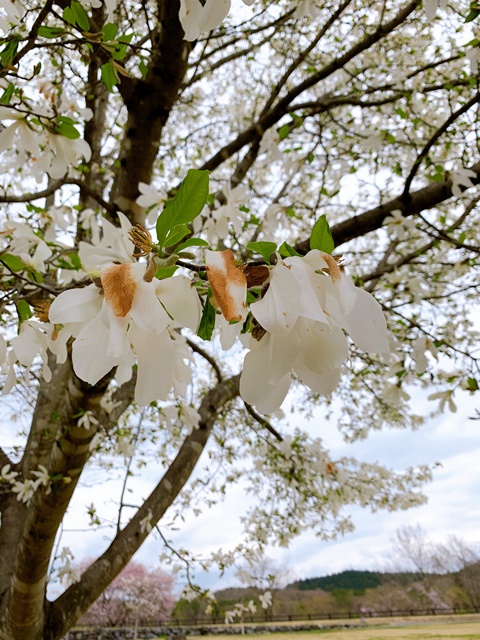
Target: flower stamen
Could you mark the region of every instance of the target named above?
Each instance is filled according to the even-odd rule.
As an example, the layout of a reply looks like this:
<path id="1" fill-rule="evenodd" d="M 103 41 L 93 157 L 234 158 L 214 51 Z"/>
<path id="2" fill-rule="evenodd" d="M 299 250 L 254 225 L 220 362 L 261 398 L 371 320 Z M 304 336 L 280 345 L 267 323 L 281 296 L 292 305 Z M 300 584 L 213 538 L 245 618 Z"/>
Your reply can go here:
<path id="1" fill-rule="evenodd" d="M 153 243 L 151 234 L 146 228 L 139 224 L 135 224 L 129 231 L 127 235 L 136 248 L 134 255 L 134 257 L 145 257 L 152 251 Z"/>

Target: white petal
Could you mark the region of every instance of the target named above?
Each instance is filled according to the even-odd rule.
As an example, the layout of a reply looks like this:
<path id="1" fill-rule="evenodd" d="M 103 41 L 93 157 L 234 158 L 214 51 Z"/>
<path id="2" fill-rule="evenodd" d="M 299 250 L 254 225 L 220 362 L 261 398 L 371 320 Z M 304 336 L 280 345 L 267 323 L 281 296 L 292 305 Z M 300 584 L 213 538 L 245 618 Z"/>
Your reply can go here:
<path id="1" fill-rule="evenodd" d="M 301 299 L 301 293 L 296 278 L 287 266 L 280 262 L 273 269 L 269 287 L 264 297 L 260 300 L 250 305 L 251 312 L 261 325 L 269 332 L 286 333 L 292 330 L 298 317 Z"/>
<path id="2" fill-rule="evenodd" d="M 154 282 L 150 283 L 140 280 L 137 285 L 137 288 L 129 314 L 132 321 L 145 331 L 153 334 L 162 333 L 171 321 L 170 318 L 157 297 Z"/>
<path id="3" fill-rule="evenodd" d="M 156 292 L 159 297 L 161 302 L 168 312 L 180 326 L 187 327 L 196 332 L 200 321 L 201 313 L 201 305 L 199 297 L 189 278 L 184 276 L 177 276 L 156 282 Z"/>
<path id="4" fill-rule="evenodd" d="M 390 353 L 386 321 L 380 304 L 367 292 L 358 288 L 357 296 L 357 300 L 354 308 L 350 314 L 345 317 L 345 321 L 343 326 L 357 346 L 364 351 L 374 353 Z"/>
<path id="5" fill-rule="evenodd" d="M 93 284 L 84 288 L 67 290 L 59 295 L 53 302 L 49 311 L 49 321 L 55 324 L 64 324 L 74 322 L 89 322 L 100 310 L 102 303 L 102 297 L 97 287 Z"/>
<path id="6" fill-rule="evenodd" d="M 110 337 L 110 333 L 98 314 L 91 322 L 87 324 L 77 337 L 73 344 L 73 364 L 76 375 L 81 379 L 93 385 L 97 382 L 113 368 L 118 363 L 117 359 L 112 358 L 106 354 L 107 347 Z"/>
<path id="7" fill-rule="evenodd" d="M 155 400 L 166 400 L 173 383 L 175 366 L 175 352 L 173 343 L 167 331 L 159 334 L 147 333 L 134 324 L 130 328 L 129 334 L 138 362 L 137 380 L 135 391 L 135 400 L 141 405 L 146 405 Z"/>

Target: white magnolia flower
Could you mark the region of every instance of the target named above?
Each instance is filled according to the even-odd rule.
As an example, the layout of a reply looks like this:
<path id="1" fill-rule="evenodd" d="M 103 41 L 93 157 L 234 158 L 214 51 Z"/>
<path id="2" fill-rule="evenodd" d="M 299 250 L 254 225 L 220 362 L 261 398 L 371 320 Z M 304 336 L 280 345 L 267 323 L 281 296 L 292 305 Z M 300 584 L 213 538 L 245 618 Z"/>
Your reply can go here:
<path id="1" fill-rule="evenodd" d="M 397 240 L 403 240 L 406 236 L 408 232 L 411 228 L 415 227 L 415 221 L 411 218 L 405 218 L 400 210 L 392 210 L 389 215 L 384 220 L 382 224 L 389 227 L 389 232 L 396 236 Z"/>
<path id="2" fill-rule="evenodd" d="M 268 609 L 271 605 L 272 607 L 272 595 L 270 591 L 267 591 L 262 594 L 259 595 L 259 599 L 262 607 L 264 609 Z"/>
<path id="3" fill-rule="evenodd" d="M 385 353 L 389 351 L 385 319 L 380 306 L 370 294 L 356 287 L 348 276 L 344 274 L 333 257 L 314 249 L 304 257 L 292 257 L 278 262 L 271 272 L 268 289 L 262 299 L 250 305 L 251 312 L 260 325 L 267 333 L 258 341 L 251 336 L 249 346 L 251 351 L 246 355 L 240 385 L 240 392 L 244 400 L 253 405 L 261 412 L 271 413 L 280 407 L 290 387 L 292 369 L 302 382 L 319 394 L 330 395 L 338 384 L 342 365 L 348 354 L 348 345 L 342 329 L 346 330 L 360 349 L 369 352 Z"/>
<path id="4" fill-rule="evenodd" d="M 184 40 L 191 41 L 198 39 L 202 33 L 206 33 L 219 26 L 228 14 L 231 6 L 231 0 L 208 0 L 203 4 L 198 0 L 180 0 L 180 5 L 179 18 L 185 33 Z"/>
<path id="5" fill-rule="evenodd" d="M 459 169 L 451 171 L 449 175 L 452 183 L 452 194 L 456 196 L 460 196 L 464 190 L 460 187 L 469 188 L 473 186 L 472 178 L 477 178 L 477 174 L 473 170 L 463 169 Z"/>
<path id="6" fill-rule="evenodd" d="M 8 464 L 3 467 L 2 468 L 0 472 L 0 480 L 4 481 L 5 482 L 13 482 L 15 479 L 19 474 L 15 471 L 11 471 L 11 466 L 12 465 Z"/>
<path id="7" fill-rule="evenodd" d="M 12 488 L 12 492 L 17 494 L 17 500 L 26 504 L 28 504 L 33 497 L 37 487 L 36 483 L 30 479 L 25 480 L 21 481 L 18 480 L 14 481 Z"/>
<path id="8" fill-rule="evenodd" d="M 84 428 L 88 430 L 92 428 L 92 426 L 98 426 L 98 421 L 95 417 L 92 411 L 87 411 L 77 420 L 77 425 Z"/>
<path id="9" fill-rule="evenodd" d="M 45 272 L 45 262 L 52 256 L 52 252 L 44 240 L 37 235 L 33 231 L 28 225 L 21 223 L 15 223 L 12 240 L 9 248 L 9 252 L 20 257 L 25 264 L 40 272 Z"/>
<path id="10" fill-rule="evenodd" d="M 300 18 L 309 17 L 314 18 L 318 16 L 318 10 L 313 1 L 314 0 L 299 0 L 293 17 Z"/>
<path id="11" fill-rule="evenodd" d="M 219 238 L 223 238 L 227 237 L 230 223 L 233 227 L 236 234 L 241 234 L 244 217 L 239 208 L 244 205 L 248 197 L 248 189 L 243 185 L 239 185 L 233 189 L 228 182 L 223 189 L 223 193 L 226 199 L 226 203 L 211 211 L 205 222 L 205 226 L 208 240 L 212 244 Z"/>
<path id="12" fill-rule="evenodd" d="M 451 412 L 454 413 L 457 411 L 457 407 L 453 400 L 454 391 L 453 389 L 435 393 L 428 396 L 427 400 L 440 400 L 438 410 L 443 413 L 447 403 Z"/>
<path id="13" fill-rule="evenodd" d="M 138 364 L 135 400 L 143 406 L 157 399 L 165 399 L 179 374 L 178 364 L 181 342 L 170 335 L 168 327 L 183 326 L 196 330 L 200 316 L 200 303 L 189 279 L 181 275 L 161 281 L 154 279 L 150 282 L 144 281 L 145 267 L 142 263 L 123 263 L 104 268 L 101 274 L 102 292 L 94 284 L 82 289 L 73 289 L 60 294 L 50 307 L 49 317 L 52 323 L 65 325 L 76 339 L 73 345 L 73 364 L 76 374 L 83 380 L 94 385 L 113 368 L 117 367 L 117 380 L 120 385 L 130 379 L 135 358 Z M 101 351 L 98 345 L 105 345 Z"/>
<path id="14" fill-rule="evenodd" d="M 147 514 L 140 522 L 140 529 L 141 533 L 149 533 L 152 531 L 153 527 L 152 521 L 153 517 L 152 511 L 150 509 Z"/>

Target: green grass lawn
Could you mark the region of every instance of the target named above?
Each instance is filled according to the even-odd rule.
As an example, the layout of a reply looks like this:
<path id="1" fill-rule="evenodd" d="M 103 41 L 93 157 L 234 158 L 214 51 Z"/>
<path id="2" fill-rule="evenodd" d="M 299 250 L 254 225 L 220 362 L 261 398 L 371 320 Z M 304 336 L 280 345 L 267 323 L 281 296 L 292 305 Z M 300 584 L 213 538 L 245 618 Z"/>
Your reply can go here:
<path id="1" fill-rule="evenodd" d="M 325 640 L 480 640 L 480 620 L 474 621 L 425 621 L 421 623 L 413 620 L 399 623 L 399 626 L 379 626 L 372 621 L 367 621 L 366 627 L 353 629 L 322 630 L 303 632 L 296 631 L 247 636 L 256 640 L 292 640 L 299 638 Z M 233 640 L 242 636 L 230 635 L 214 635 L 210 636 L 201 636 L 208 640 Z M 200 636 L 189 636 L 195 638 Z"/>

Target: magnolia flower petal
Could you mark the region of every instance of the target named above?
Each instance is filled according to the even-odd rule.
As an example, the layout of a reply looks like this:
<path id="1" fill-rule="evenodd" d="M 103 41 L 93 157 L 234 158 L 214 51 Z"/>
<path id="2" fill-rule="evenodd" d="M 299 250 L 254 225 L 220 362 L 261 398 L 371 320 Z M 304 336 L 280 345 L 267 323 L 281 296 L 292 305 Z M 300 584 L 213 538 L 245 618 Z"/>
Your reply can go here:
<path id="1" fill-rule="evenodd" d="M 337 387 L 340 379 L 341 369 L 337 368 L 332 369 L 325 373 L 320 373 L 310 369 L 298 358 L 294 364 L 294 369 L 300 381 L 315 392 L 328 397 Z"/>
<path id="2" fill-rule="evenodd" d="M 154 283 L 149 283 L 142 280 L 137 284 L 137 289 L 130 312 L 130 318 L 143 330 L 155 334 L 163 332 L 171 320 L 168 314 L 157 297 Z"/>
<path id="3" fill-rule="evenodd" d="M 141 405 L 147 405 L 156 400 L 166 400 L 173 383 L 175 368 L 175 350 L 171 339 L 167 331 L 157 334 L 152 334 L 144 331 L 134 323 L 130 329 L 129 335 L 138 361 L 137 381 L 135 391 L 135 400 Z"/>
<path id="4" fill-rule="evenodd" d="M 206 266 L 207 276 L 210 283 L 217 302 L 224 316 L 227 321 L 241 321 L 247 316 L 246 299 L 247 284 L 245 274 L 235 264 L 234 256 L 231 250 L 218 251 L 218 252 L 207 250 L 206 255 Z"/>
<path id="5" fill-rule="evenodd" d="M 110 338 L 110 332 L 98 314 L 84 327 L 77 337 L 73 345 L 72 355 L 74 371 L 79 378 L 90 384 L 95 384 L 115 366 L 118 364 L 118 359 L 110 357 L 106 353 L 106 345 L 108 345 Z"/>
<path id="6" fill-rule="evenodd" d="M 358 288 L 356 304 L 351 313 L 346 316 L 343 326 L 357 346 L 365 352 L 378 353 L 389 353 L 390 349 L 388 339 L 387 326 L 384 314 L 380 305 L 371 294 Z"/>
<path id="7" fill-rule="evenodd" d="M 272 271 L 268 290 L 262 299 L 250 305 L 251 312 L 265 330 L 274 333 L 287 333 L 292 330 L 298 317 L 301 301 L 301 292 L 297 280 L 289 267 L 282 262 L 279 262 Z"/>
<path id="8" fill-rule="evenodd" d="M 156 292 L 162 304 L 170 315 L 180 326 L 187 327 L 195 331 L 197 330 L 200 320 L 202 310 L 199 297 L 189 278 L 184 276 L 177 276 L 156 282 Z"/>
<path id="9" fill-rule="evenodd" d="M 51 323 L 58 324 L 85 322 L 89 322 L 100 310 L 102 303 L 102 298 L 98 288 L 93 284 L 84 288 L 67 290 L 59 295 L 52 303 L 49 310 L 49 319 Z"/>
<path id="10" fill-rule="evenodd" d="M 305 320 L 299 320 L 298 332 L 300 336 L 301 347 L 298 351 L 298 357 L 307 368 L 320 374 L 327 374 L 332 370 L 341 366 L 348 356 L 348 347 L 346 338 L 341 329 L 337 327 L 332 328 L 320 323 L 316 323 Z"/>
<path id="11" fill-rule="evenodd" d="M 259 356 L 259 349 L 248 353 L 245 358 L 244 365 L 240 380 L 240 394 L 244 401 L 256 407 L 258 411 L 269 414 L 277 410 L 283 402 L 288 392 L 291 382 L 291 377 L 290 372 L 278 380 L 276 384 L 270 384 L 261 375 L 261 368 L 262 362 Z"/>

